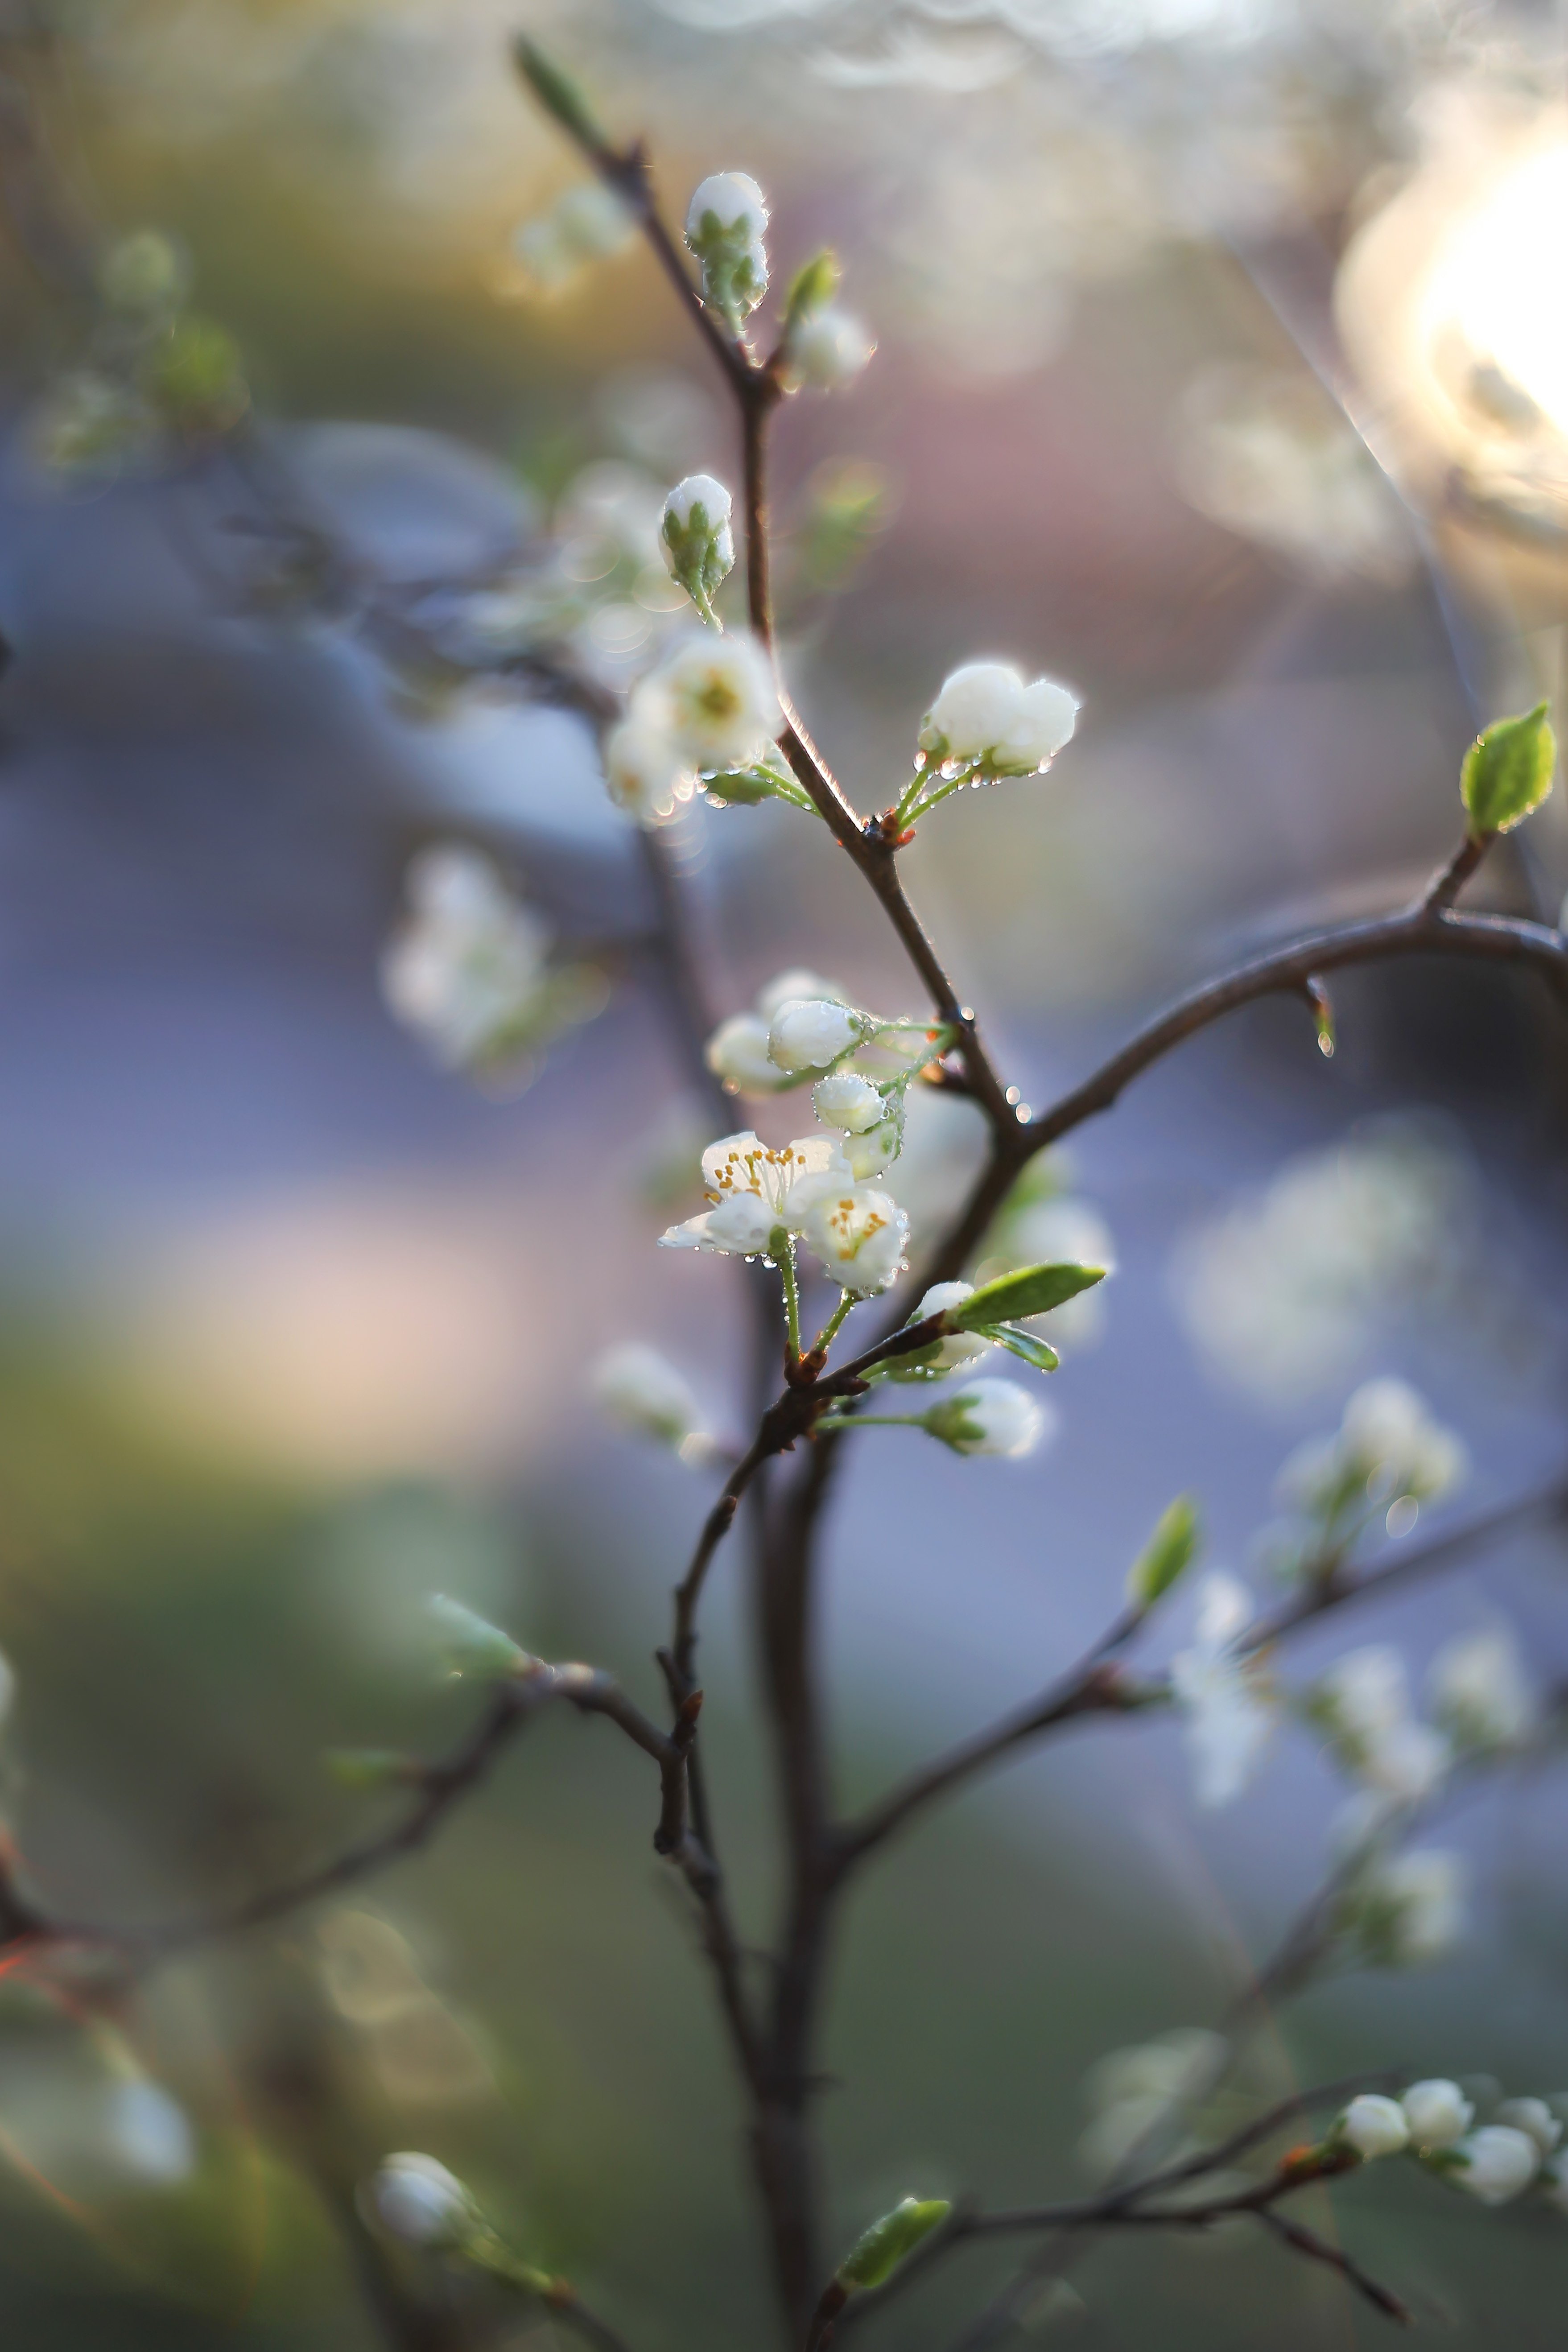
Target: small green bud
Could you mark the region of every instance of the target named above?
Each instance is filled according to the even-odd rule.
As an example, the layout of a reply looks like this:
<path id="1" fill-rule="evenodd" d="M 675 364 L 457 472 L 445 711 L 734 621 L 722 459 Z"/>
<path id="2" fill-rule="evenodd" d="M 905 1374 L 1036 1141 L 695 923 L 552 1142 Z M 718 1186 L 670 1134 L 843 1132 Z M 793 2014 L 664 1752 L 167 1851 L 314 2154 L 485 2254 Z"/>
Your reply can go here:
<path id="1" fill-rule="evenodd" d="M 786 300 L 785 332 L 833 302 L 843 275 L 836 254 L 826 247 L 800 267 L 791 283 Z"/>
<path id="2" fill-rule="evenodd" d="M 1499 719 L 1480 733 L 1467 753 L 1461 770 L 1461 797 L 1469 820 L 1469 833 L 1478 839 L 1513 828 L 1544 801 L 1552 790 L 1556 760 L 1556 740 L 1548 715 L 1550 706 L 1544 699 L 1528 713 Z"/>
<path id="3" fill-rule="evenodd" d="M 106 250 L 99 265 L 99 286 L 105 301 L 114 310 L 142 318 L 174 310 L 184 298 L 190 275 L 184 256 L 169 237 L 153 229 L 142 229 L 118 240 Z"/>
<path id="4" fill-rule="evenodd" d="M 609 142 L 581 85 L 555 63 L 529 37 L 521 34 L 514 38 L 513 54 L 518 69 L 542 109 L 579 144 L 593 152 L 606 152 Z"/>
<path id="5" fill-rule="evenodd" d="M 1072 1263 L 1062 1263 L 1019 1269 L 981 1287 L 959 1306 L 945 1310 L 950 1329 L 977 1329 L 1047 1312 L 1103 1279 L 1106 1269 Z"/>
<path id="6" fill-rule="evenodd" d="M 708 474 L 689 477 L 668 494 L 659 533 L 667 568 L 704 615 L 710 619 L 710 603 L 734 563 L 731 494 L 722 483 Z"/>
<path id="7" fill-rule="evenodd" d="M 372 1791 L 408 1782 L 415 1769 L 408 1758 L 399 1752 L 375 1749 L 327 1750 L 322 1759 L 326 1770 L 342 1788 L 357 1791 Z"/>
<path id="8" fill-rule="evenodd" d="M 214 321 L 193 315 L 178 320 L 148 353 L 143 373 L 147 390 L 167 421 L 178 431 L 197 434 L 221 433 L 233 427 L 244 414 L 249 400 L 239 349 L 233 337 Z"/>
<path id="9" fill-rule="evenodd" d="M 879 2287 L 898 2269 L 918 2244 L 944 2221 L 952 2210 L 950 2200 L 905 2199 L 890 2212 L 870 2225 L 836 2272 L 836 2284 L 850 2293 Z"/>
<path id="10" fill-rule="evenodd" d="M 524 1672 L 536 1663 L 510 1636 L 459 1601 L 445 1594 L 434 1594 L 428 1599 L 427 1611 L 439 1630 L 443 1657 L 453 1675 L 493 1679 Z"/>
<path id="11" fill-rule="evenodd" d="M 1150 1610 L 1174 1584 L 1193 1560 L 1199 1541 L 1199 1527 L 1195 1505 L 1191 1496 L 1179 1496 L 1162 1515 L 1149 1540 L 1129 1571 L 1126 1597 L 1134 1607 Z"/>

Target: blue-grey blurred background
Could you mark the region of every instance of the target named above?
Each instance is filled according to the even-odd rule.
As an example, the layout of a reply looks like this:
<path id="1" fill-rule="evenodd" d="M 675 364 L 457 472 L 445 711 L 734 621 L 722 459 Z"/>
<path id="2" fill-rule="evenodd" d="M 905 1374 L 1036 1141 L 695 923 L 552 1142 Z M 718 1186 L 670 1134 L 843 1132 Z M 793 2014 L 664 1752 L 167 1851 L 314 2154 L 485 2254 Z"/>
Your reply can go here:
<path id="1" fill-rule="evenodd" d="M 1380 0 L 118 0 L 0 15 L 0 1641 L 18 1695 L 5 1729 L 5 1811 L 34 1885 L 72 1916 L 163 1917 L 231 1895 L 336 1845 L 375 1801 L 334 1791 L 321 1750 L 437 1745 L 472 1701 L 438 1682 L 421 1597 L 440 1587 L 550 1656 L 583 1654 L 656 1703 L 668 1596 L 711 1481 L 607 1431 L 588 1397 L 588 1366 L 629 1336 L 681 1364 L 725 1438 L 742 1434 L 744 1318 L 734 1268 L 652 1246 L 708 1138 L 679 1054 L 645 996 L 636 945 L 650 920 L 634 828 L 609 805 L 584 724 L 497 683 L 420 665 L 401 623 L 506 634 L 546 599 L 589 674 L 622 684 L 666 623 L 647 518 L 697 466 L 734 478 L 720 387 L 635 247 L 574 268 L 554 209 L 581 177 L 507 63 L 520 26 L 591 84 L 616 133 L 646 132 L 672 212 L 703 173 L 743 169 L 764 184 L 777 268 L 831 240 L 879 345 L 853 392 L 801 399 L 779 427 L 786 668 L 812 729 L 864 809 L 906 776 L 921 713 L 958 660 L 983 652 L 1074 684 L 1079 736 L 1049 775 L 954 802 L 908 854 L 910 886 L 1026 1099 L 1070 1086 L 1164 996 L 1267 938 L 1399 901 L 1447 854 L 1458 761 L 1477 725 L 1558 688 L 1568 544 L 1568 167 L 1561 11 Z M 691 1937 L 650 1853 L 646 1772 L 602 1726 L 544 1722 L 436 1846 L 326 1912 L 164 1975 L 110 2015 L 0 1987 L 0 2274 L 8 2322 L 58 2347 L 414 2344 L 366 2262 L 352 2183 L 386 2147 L 427 2147 L 468 2177 L 532 2257 L 572 2273 L 642 2352 L 756 2341 L 771 2324 L 740 2152 L 741 2115 Z M 1021 1465 L 963 1462 L 908 1433 L 866 1439 L 827 1533 L 835 1769 L 847 1795 L 1047 1681 L 1114 1612 L 1131 1555 L 1175 1491 L 1201 1497 L 1212 1558 L 1255 1577 L 1279 1463 L 1372 1373 L 1415 1381 L 1473 1458 L 1449 1516 L 1508 1500 L 1562 1459 L 1564 1408 L 1563 1018 L 1527 980 L 1421 962 L 1345 976 L 1338 1046 L 1315 1052 L 1310 1013 L 1289 1001 L 1256 1008 L 1184 1049 L 1054 1165 L 1082 1230 L 1109 1229 L 1118 1267 L 1052 1384 L 1053 1444 Z M 833 2226 L 844 2237 L 891 2197 L 969 2190 L 1013 2204 L 1071 2191 L 1097 2059 L 1174 2027 L 1212 2024 L 1325 1864 L 1338 1786 L 1310 1740 L 1285 1738 L 1235 1810 L 1198 1814 L 1176 1730 L 1090 1729 L 962 1800 L 878 1866 L 837 1969 L 823 2105 Z M 1568 2084 L 1561 1782 L 1504 1775 L 1444 1823 L 1469 1860 L 1466 1939 L 1422 1976 L 1345 1975 L 1275 2021 L 1249 2066 L 1256 2096 L 1363 2064 L 1489 2078 L 1510 2092 Z M 511 1094 L 439 1071 L 384 1010 L 378 963 L 410 852 L 430 839 L 476 840 L 618 986 Z M 790 809 L 687 810 L 668 835 L 694 904 L 717 1009 L 805 963 L 889 1012 L 921 1009 L 893 942 L 823 829 Z M 1111 2242 L 1030 2315 L 1041 2337 L 1089 2347 L 1369 2342 L 1384 2324 L 1279 2248 Z M 1346 2239 L 1454 2342 L 1559 2340 L 1561 2215 L 1490 2213 L 1402 2176 L 1339 2200 Z M 235 340 L 247 405 L 176 447 L 101 425 L 117 367 L 92 257 L 150 226 L 174 241 L 192 301 Z M 1568 1672 L 1560 1554 L 1544 1535 L 1328 1630 L 1289 1662 L 1295 1675 L 1356 1639 L 1396 1638 L 1418 1669 L 1455 1631 L 1514 1626 L 1540 1691 Z M 748 1934 L 767 1927 L 773 1864 L 736 1560 L 721 1561 L 709 1620 L 704 1728 Z M 1479 887 L 1493 903 L 1556 921 L 1568 832 L 1554 802 Z M 906 1174 L 928 1234 L 975 1149 L 968 1115 L 933 1100 Z M 946 2345 L 1002 2270 L 978 2255 L 867 2342 Z M 275 486 L 325 520 L 355 583 L 346 595 L 294 560 Z"/>

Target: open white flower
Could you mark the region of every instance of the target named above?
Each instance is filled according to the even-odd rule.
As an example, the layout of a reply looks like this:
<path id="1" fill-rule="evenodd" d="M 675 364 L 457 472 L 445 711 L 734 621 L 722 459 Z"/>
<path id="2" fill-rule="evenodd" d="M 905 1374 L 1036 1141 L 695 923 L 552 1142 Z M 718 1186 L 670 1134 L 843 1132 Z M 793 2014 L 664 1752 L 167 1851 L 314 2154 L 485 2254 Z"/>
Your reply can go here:
<path id="1" fill-rule="evenodd" d="M 1281 1472 L 1279 1487 L 1282 1498 L 1306 1512 L 1331 1512 L 1363 1492 L 1373 1503 L 1387 1504 L 1407 1496 L 1418 1502 L 1439 1499 L 1462 1482 L 1468 1467 L 1468 1454 L 1458 1436 L 1436 1423 L 1420 1395 L 1404 1381 L 1384 1377 L 1363 1385 L 1348 1400 L 1339 1431 L 1330 1438 L 1311 1440 L 1289 1457 Z"/>
<path id="2" fill-rule="evenodd" d="M 770 1029 L 769 1052 L 777 1068 L 793 1075 L 826 1068 L 865 1041 L 874 1024 L 863 1014 L 841 1003 L 825 1000 L 788 1000 L 775 1010 Z"/>
<path id="3" fill-rule="evenodd" d="M 715 769 L 742 766 L 762 755 L 782 725 L 782 716 L 768 659 L 752 636 L 738 635 L 718 638 L 705 632 L 681 637 L 661 665 L 640 683 L 633 698 L 632 717 L 667 736 L 682 757 L 698 767 Z"/>
<path id="4" fill-rule="evenodd" d="M 624 1428 L 680 1451 L 701 1433 L 701 1410 L 683 1376 L 661 1353 L 642 1342 L 627 1341 L 612 1348 L 598 1360 L 592 1375 L 593 1394 L 602 1408 Z"/>
<path id="5" fill-rule="evenodd" d="M 960 1454 L 1022 1458 L 1033 1453 L 1052 1430 L 1054 1418 L 1043 1405 L 1012 1381 L 982 1377 L 946 1391 L 922 1418 L 926 1428 Z"/>
<path id="6" fill-rule="evenodd" d="M 1530 1738 L 1538 1717 L 1535 1703 L 1526 1684 L 1515 1640 L 1506 1628 L 1497 1626 L 1458 1637 L 1438 1652 L 1429 1671 L 1428 1686 L 1434 1715 L 1461 1751 L 1487 1754 L 1518 1746 Z"/>
<path id="7" fill-rule="evenodd" d="M 701 1157 L 702 1176 L 710 1208 L 665 1232 L 658 1245 L 752 1256 L 765 1253 L 776 1228 L 798 1233 L 823 1179 L 842 1177 L 842 1165 L 833 1143 L 826 1136 L 813 1135 L 777 1148 L 765 1146 L 752 1131 L 742 1131 L 710 1145 Z"/>
<path id="8" fill-rule="evenodd" d="M 1457 2160 L 1451 2177 L 1483 2203 L 1495 2206 L 1511 2200 L 1531 2185 L 1541 2167 L 1541 2151 L 1531 2135 L 1505 2124 L 1483 2126 L 1458 2143 L 1451 2154 Z"/>
<path id="9" fill-rule="evenodd" d="M 842 1288 L 862 1297 L 889 1289 L 904 1269 L 909 1224 L 905 1212 L 889 1193 L 850 1180 L 815 1186 L 799 1228 L 803 1241 Z"/>
<path id="10" fill-rule="evenodd" d="M 1254 1613 L 1251 1596 L 1235 1579 L 1215 1571 L 1202 1580 L 1194 1643 L 1173 1658 L 1170 1670 L 1173 1693 L 1185 1718 L 1186 1741 L 1194 1761 L 1196 1797 L 1201 1805 L 1213 1809 L 1232 1802 L 1248 1786 L 1274 1726 L 1271 1714 L 1258 1698 L 1253 1677 L 1236 1646 Z"/>
<path id="11" fill-rule="evenodd" d="M 405 2152 L 387 2157 L 368 2183 L 368 2201 L 372 2213 L 384 2231 L 406 2244 L 432 2250 L 454 2250 L 472 2239 L 479 2221 L 472 2197 L 461 2182 L 435 2158 L 418 2152 Z"/>
<path id="12" fill-rule="evenodd" d="M 1360 2094 L 1352 2100 L 1338 2122 L 1339 2137 L 1354 2148 L 1365 2162 L 1402 2152 L 1410 2141 L 1410 2124 L 1399 2101 L 1378 2094 Z"/>
<path id="13" fill-rule="evenodd" d="M 998 775 L 1023 775 L 1042 770 L 1074 734 L 1079 698 L 1057 681 L 1045 677 L 1027 685 L 1012 666 L 985 660 L 963 666 L 945 679 L 921 730 L 920 743 L 932 757 L 976 763 Z"/>
<path id="14" fill-rule="evenodd" d="M 680 804 L 690 800 L 696 789 L 696 773 L 668 736 L 657 726 L 633 715 L 620 723 L 605 738 L 604 759 L 606 783 L 612 799 L 640 824 L 650 826 L 667 821 Z"/>
<path id="15" fill-rule="evenodd" d="M 466 845 L 444 845 L 424 850 L 412 861 L 405 881 L 411 913 L 384 953 L 380 971 L 384 993 L 391 1012 L 423 1036 L 443 1064 L 457 1068 L 482 1056 L 530 1012 L 543 979 L 549 933 L 510 894 L 490 859 Z"/>
<path id="16" fill-rule="evenodd" d="M 1428 2078 L 1412 2084 L 1403 2095 L 1401 2101 L 1415 2147 L 1424 2151 L 1449 2147 L 1461 2138 L 1473 2121 L 1474 2108 L 1456 2083 L 1445 2078 Z"/>

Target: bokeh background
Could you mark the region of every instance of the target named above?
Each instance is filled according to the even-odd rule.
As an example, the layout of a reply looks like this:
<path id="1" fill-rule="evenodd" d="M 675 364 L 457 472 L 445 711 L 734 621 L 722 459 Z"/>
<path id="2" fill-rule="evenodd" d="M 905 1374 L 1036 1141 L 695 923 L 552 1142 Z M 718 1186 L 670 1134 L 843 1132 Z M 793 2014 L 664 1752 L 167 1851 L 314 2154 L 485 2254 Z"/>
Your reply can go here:
<path id="1" fill-rule="evenodd" d="M 626 1336 L 667 1348 L 726 1437 L 743 1426 L 743 1327 L 732 1268 L 652 1248 L 689 1192 L 704 1114 L 639 980 L 647 884 L 581 720 L 413 648 L 522 643 L 545 612 L 588 673 L 621 684 L 668 624 L 648 523 L 679 473 L 735 470 L 719 387 L 638 250 L 573 268 L 551 223 L 581 173 L 513 84 L 505 43 L 521 26 L 582 73 L 616 131 L 646 131 L 672 210 L 708 170 L 747 169 L 769 190 L 780 268 L 831 240 L 879 350 L 852 394 L 795 402 L 780 424 L 778 498 L 789 675 L 814 730 L 863 808 L 890 799 L 944 669 L 984 651 L 1071 679 L 1086 709 L 1052 774 L 949 804 L 908 855 L 910 885 L 1025 1096 L 1049 1101 L 1165 995 L 1268 937 L 1401 900 L 1454 840 L 1458 760 L 1480 720 L 1558 689 L 1568 537 L 1568 121 L 1561 9 L 1310 0 L 10 0 L 0 21 L 1 625 L 16 651 L 0 698 L 0 1638 L 17 1680 L 5 1735 L 5 1811 L 36 1886 L 72 1916 L 162 1918 L 251 1886 L 352 1836 L 374 1803 L 331 1788 L 322 1748 L 438 1745 L 470 1703 L 440 1685 L 419 1609 L 433 1586 L 462 1595 L 541 1653 L 607 1663 L 641 1693 L 708 1483 L 604 1427 L 587 1394 L 594 1357 Z M 600 1726 L 548 1720 L 427 1853 L 286 1929 L 165 1973 L 112 2017 L 0 1985 L 0 2265 L 7 2325 L 50 2347 L 413 2344 L 352 2213 L 352 2183 L 388 2147 L 428 2147 L 466 2174 L 535 2257 L 571 2273 L 645 2352 L 756 2340 L 770 2325 L 739 2153 L 739 2112 L 688 1927 L 650 1856 L 647 1773 Z M 1279 1461 L 1371 1372 L 1404 1373 L 1468 1441 L 1475 1509 L 1553 1475 L 1564 1444 L 1563 1024 L 1530 982 L 1420 962 L 1344 978 L 1331 1062 L 1298 1004 L 1258 1006 L 1152 1073 L 1053 1170 L 1079 1232 L 1109 1231 L 1119 1271 L 1066 1344 L 1053 1447 L 1021 1465 L 964 1463 L 900 1432 L 860 1450 L 830 1527 L 831 1679 L 840 1784 L 855 1793 L 1047 1679 L 1108 1618 L 1129 1559 L 1173 1491 L 1197 1492 L 1215 1559 L 1247 1574 Z M 1337 1786 L 1308 1739 L 1283 1740 L 1242 1805 L 1200 1816 L 1171 1726 L 1079 1733 L 919 1830 L 867 1885 L 838 1963 L 823 2107 L 836 2231 L 911 2189 L 1028 2202 L 1078 2183 L 1094 2062 L 1160 2032 L 1214 2022 L 1320 1874 Z M 1429 1974 L 1341 1979 L 1279 2017 L 1252 2063 L 1255 2090 L 1384 2062 L 1549 2092 L 1568 2080 L 1562 1785 L 1548 1770 L 1488 1788 L 1444 1832 L 1472 1866 L 1468 1937 Z M 415 845 L 454 835 L 489 846 L 563 940 L 617 981 L 609 1006 L 507 1092 L 442 1073 L 384 1010 L 376 974 Z M 887 1010 L 917 1009 L 890 939 L 819 826 L 778 808 L 685 812 L 674 830 L 720 1011 L 803 961 Z M 1220 2240 L 1101 2248 L 1028 2322 L 1063 2345 L 1325 2347 L 1384 2325 L 1272 2247 Z M 1341 2200 L 1346 2239 L 1458 2345 L 1557 2343 L 1566 2225 L 1376 2178 Z M 237 431 L 150 446 L 117 417 L 92 256 L 147 225 L 174 239 L 244 379 Z M 1560 1549 L 1523 1537 L 1357 1625 L 1425 1656 L 1456 1629 L 1511 1622 L 1543 1692 L 1568 1670 Z M 764 1930 L 773 1852 L 734 1562 L 712 1591 L 705 1723 L 743 1909 Z M 1555 922 L 1568 872 L 1561 801 L 1488 866 L 1481 897 Z M 932 1103 L 905 1171 L 917 1229 L 931 1230 L 976 1149 L 965 1112 Z M 998 2273 L 975 2256 L 866 2340 L 945 2345 Z M 348 590 L 277 530 L 277 482 L 329 523 Z"/>

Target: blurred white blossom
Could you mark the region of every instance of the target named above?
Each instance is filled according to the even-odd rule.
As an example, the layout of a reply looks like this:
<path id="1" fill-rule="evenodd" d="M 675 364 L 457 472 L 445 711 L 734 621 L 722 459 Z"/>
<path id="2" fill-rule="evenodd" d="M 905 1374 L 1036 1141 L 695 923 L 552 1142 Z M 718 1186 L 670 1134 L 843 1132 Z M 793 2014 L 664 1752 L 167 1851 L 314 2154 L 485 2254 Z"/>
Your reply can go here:
<path id="1" fill-rule="evenodd" d="M 1426 2078 L 1409 2086 L 1401 2097 L 1412 2140 L 1423 2151 L 1449 2147 L 1467 2132 L 1474 2116 L 1474 2106 L 1453 2081 L 1444 2078 Z"/>
<path id="2" fill-rule="evenodd" d="M 1450 2152 L 1451 2177 L 1484 2204 L 1498 2205 L 1511 2200 L 1528 2188 L 1541 2168 L 1541 2152 L 1534 2138 L 1528 2133 L 1502 2123 L 1481 2126 L 1458 2142 Z"/>
<path id="3" fill-rule="evenodd" d="M 924 1427 L 958 1453 L 1018 1459 L 1032 1454 L 1053 1431 L 1054 1417 L 1046 1406 L 1013 1381 L 981 1377 L 947 1389 L 923 1416 Z"/>
<path id="4" fill-rule="evenodd" d="M 387 1003 L 395 1015 L 425 1038 L 443 1063 L 458 1067 L 496 1053 L 520 1026 L 526 1026 L 541 995 L 549 936 L 541 923 L 511 896 L 491 861 L 478 851 L 454 844 L 421 851 L 406 873 L 409 916 L 382 956 L 382 982 Z"/>
<path id="5" fill-rule="evenodd" d="M 1380 2094 L 1360 2094 L 1351 2101 L 1338 2122 L 1338 2136 L 1354 2148 L 1363 2160 L 1373 2160 L 1401 2152 L 1410 2143 L 1410 2124 L 1399 2101 Z"/>
<path id="6" fill-rule="evenodd" d="M 1374 1859 L 1348 1886 L 1342 1916 L 1370 1961 L 1377 1965 L 1398 1968 L 1431 1964 L 1444 1958 L 1458 1941 L 1465 1927 L 1464 1869 L 1459 1855 L 1444 1849 L 1418 1849 Z"/>
<path id="7" fill-rule="evenodd" d="M 1199 1587 L 1197 1621 L 1192 1645 L 1172 1658 L 1172 1691 L 1184 1719 L 1186 1741 L 1194 1761 L 1195 1791 L 1199 1804 L 1215 1809 L 1231 1802 L 1244 1791 L 1256 1770 L 1273 1727 L 1273 1715 L 1258 1696 L 1255 1671 L 1240 1655 L 1237 1645 L 1253 1615 L 1252 1597 L 1237 1580 L 1221 1572 L 1205 1575 Z"/>
<path id="8" fill-rule="evenodd" d="M 473 2238 L 480 2223 L 473 2200 L 465 2186 L 439 2161 L 420 2152 L 405 2152 L 386 2158 L 367 2184 L 366 2202 L 374 2220 L 387 2234 L 409 2245 L 434 2251 L 456 2250 Z"/>
<path id="9" fill-rule="evenodd" d="M 1508 1629 L 1499 1626 L 1456 1637 L 1436 1654 L 1429 1671 L 1428 1689 L 1434 1717 L 1460 1750 L 1486 1754 L 1519 1746 L 1531 1737 L 1539 1713 L 1524 1676 L 1517 1644 Z"/>
<path id="10" fill-rule="evenodd" d="M 626 1341 L 608 1349 L 595 1365 L 592 1376 L 593 1392 L 601 1408 L 627 1431 L 650 1437 L 692 1460 L 707 1449 L 700 1408 L 683 1375 L 658 1350 L 641 1342 Z"/>

